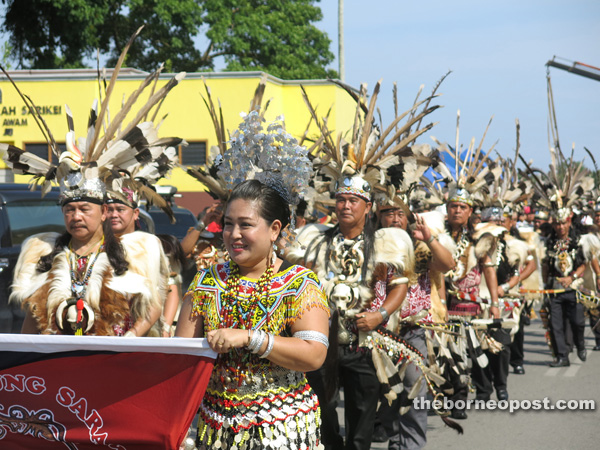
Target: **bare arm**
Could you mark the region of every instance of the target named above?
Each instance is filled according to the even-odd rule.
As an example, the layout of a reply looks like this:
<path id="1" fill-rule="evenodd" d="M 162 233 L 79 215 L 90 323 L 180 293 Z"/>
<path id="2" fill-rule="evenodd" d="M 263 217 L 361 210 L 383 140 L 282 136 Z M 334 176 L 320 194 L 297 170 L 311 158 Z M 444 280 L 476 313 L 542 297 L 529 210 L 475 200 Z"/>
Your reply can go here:
<path id="1" fill-rule="evenodd" d="M 165 325 L 172 326 L 177 310 L 179 303 L 179 289 L 177 284 L 172 284 L 168 286 L 169 290 L 167 297 L 165 301 L 163 314 L 165 321 Z M 169 336 L 163 329 L 163 337 L 170 337 L 170 333 Z"/>
<path id="2" fill-rule="evenodd" d="M 31 311 L 27 308 L 26 314 L 21 330 L 21 334 L 39 334 L 39 332 L 36 321 L 31 313 Z"/>
<path id="3" fill-rule="evenodd" d="M 491 259 L 488 254 L 482 258 L 480 262 L 483 267 L 483 273 L 491 298 L 491 305 L 498 305 L 498 286 L 495 266 L 491 263 Z M 497 306 L 490 306 L 490 312 L 494 318 L 500 318 L 500 314 L 499 310 Z"/>
<path id="4" fill-rule="evenodd" d="M 194 247 L 200 236 L 201 232 L 195 228 L 190 228 L 185 236 L 181 242 L 181 246 L 185 255 L 188 256 L 193 252 Z"/>
<path id="5" fill-rule="evenodd" d="M 203 324 L 200 317 L 192 317 L 192 295 L 188 293 L 184 296 L 175 334 L 176 337 L 184 337 L 188 338 L 195 337 L 203 337 Z"/>
<path id="6" fill-rule="evenodd" d="M 596 277 L 596 288 L 599 292 L 600 290 L 600 263 L 598 259 L 599 258 L 594 257 L 591 262 L 591 266 L 593 270 Z"/>
<path id="7" fill-rule="evenodd" d="M 509 290 L 518 285 L 522 281 L 526 279 L 535 271 L 536 267 L 536 263 L 531 252 L 528 253 L 532 258 L 527 261 L 522 271 L 518 274 L 511 277 L 507 282 Z M 504 297 L 507 293 L 502 286 L 498 286 L 498 293 L 499 297 Z"/>
<path id="8" fill-rule="evenodd" d="M 274 336 L 274 342 L 272 350 L 267 359 L 276 364 L 289 369 L 302 372 L 312 371 L 321 367 L 327 354 L 327 349 L 324 344 L 316 341 L 304 340 L 293 337 Z M 207 332 L 207 340 L 211 348 L 218 353 L 225 353 L 234 348 L 246 348 L 255 330 L 223 328 Z M 316 331 L 328 337 L 329 325 L 327 312 L 319 308 L 312 308 L 293 324 L 291 328 L 292 333 L 305 330 Z M 268 339 L 265 339 L 257 353 L 259 356 L 267 350 Z M 177 329 L 179 333 L 179 324 Z"/>
<path id="9" fill-rule="evenodd" d="M 149 331 L 152 326 L 160 317 L 163 309 L 159 306 L 155 305 L 151 307 L 149 317 L 139 318 L 130 329 L 127 333 L 131 332 L 135 334 L 135 336 L 143 336 Z"/>
<path id="10" fill-rule="evenodd" d="M 388 315 L 392 315 L 397 310 L 401 307 L 403 301 L 405 300 L 408 289 L 407 283 L 403 283 L 394 286 L 388 294 L 382 306 L 387 311 Z M 384 321 L 382 314 L 378 311 L 372 312 L 362 312 L 356 315 L 356 323 L 359 330 L 364 331 L 370 331 L 376 328 Z"/>
<path id="11" fill-rule="evenodd" d="M 420 216 L 416 215 L 415 227 L 413 231 L 413 237 L 426 243 L 431 250 L 432 256 L 431 269 L 444 273 L 445 273 L 454 268 L 456 264 L 450 251 L 447 250 L 437 239 L 433 238 L 431 232 L 424 219 Z"/>

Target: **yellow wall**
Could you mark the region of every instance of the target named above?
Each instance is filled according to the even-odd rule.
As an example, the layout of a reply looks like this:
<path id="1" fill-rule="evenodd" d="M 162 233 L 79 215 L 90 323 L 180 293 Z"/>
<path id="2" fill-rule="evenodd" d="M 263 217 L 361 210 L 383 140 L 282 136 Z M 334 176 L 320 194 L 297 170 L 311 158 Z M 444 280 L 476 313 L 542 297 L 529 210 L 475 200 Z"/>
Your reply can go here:
<path id="1" fill-rule="evenodd" d="M 189 73 L 184 80 L 172 90 L 161 107 L 158 117 L 168 114 L 159 131 L 160 137 L 173 136 L 181 137 L 189 141 L 207 141 L 207 149 L 217 144 L 213 125 L 201 96 L 206 94 L 202 76 L 206 81 L 215 103 L 219 100 L 223 111 L 226 128 L 232 133 L 241 121 L 240 112 L 247 112 L 255 90 L 263 74 L 258 72 L 242 73 Z M 75 120 L 75 131 L 77 136 L 85 136 L 90 108 L 94 99 L 98 98 L 99 87 L 94 72 L 88 70 L 76 71 L 17 71 L 11 73 L 21 91 L 32 99 L 37 106 L 45 109 L 43 116 L 58 143 L 64 142 L 67 129 L 64 104 L 69 105 Z M 318 114 L 323 115 L 333 106 L 328 122 L 330 129 L 346 130 L 351 128 L 355 110 L 355 103 L 347 93 L 327 80 L 287 81 L 268 76 L 264 97 L 264 101 L 271 99 L 266 116 L 267 121 L 284 114 L 287 131 L 298 137 L 303 134 L 309 121 L 310 116 L 301 94 L 300 84 L 303 84 L 313 105 L 318 106 Z M 0 77 L 0 88 L 2 92 L 2 101 L 0 105 L 0 142 L 9 143 L 21 148 L 26 147 L 26 143 L 40 143 L 45 141 L 32 116 L 26 113 L 23 102 L 14 88 L 5 77 Z M 110 103 L 111 118 L 120 110 L 122 100 L 139 86 L 144 74 L 138 71 L 124 71 L 120 77 Z M 175 169 L 169 179 L 162 180 L 160 184 L 170 184 L 176 186 L 179 192 L 202 191 L 200 183 L 180 169 Z M 148 87 L 132 110 L 136 112 L 148 97 Z M 15 176 L 15 182 L 29 182 L 30 176 Z M 159 86 L 163 85 L 172 76 L 165 74 L 160 77 Z M 314 121 L 308 136 L 317 133 Z M 6 129 L 12 129 L 12 136 L 7 135 Z M 124 123 L 134 118 L 131 113 Z M 1 161 L 0 168 L 7 167 Z"/>

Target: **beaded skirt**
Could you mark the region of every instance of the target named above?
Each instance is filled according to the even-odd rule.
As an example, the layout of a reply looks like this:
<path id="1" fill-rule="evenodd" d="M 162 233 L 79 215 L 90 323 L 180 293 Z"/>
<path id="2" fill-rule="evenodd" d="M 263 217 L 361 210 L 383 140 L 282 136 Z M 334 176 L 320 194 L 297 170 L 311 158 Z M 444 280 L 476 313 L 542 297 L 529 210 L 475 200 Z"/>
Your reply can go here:
<path id="1" fill-rule="evenodd" d="M 197 445 L 199 450 L 210 449 L 248 450 L 253 449 L 292 450 L 322 449 L 320 442 L 320 412 L 317 397 L 309 386 L 303 373 L 296 372 L 277 366 L 272 366 L 260 373 L 245 377 L 243 383 L 237 386 L 215 367 L 202 404 L 199 415 Z"/>

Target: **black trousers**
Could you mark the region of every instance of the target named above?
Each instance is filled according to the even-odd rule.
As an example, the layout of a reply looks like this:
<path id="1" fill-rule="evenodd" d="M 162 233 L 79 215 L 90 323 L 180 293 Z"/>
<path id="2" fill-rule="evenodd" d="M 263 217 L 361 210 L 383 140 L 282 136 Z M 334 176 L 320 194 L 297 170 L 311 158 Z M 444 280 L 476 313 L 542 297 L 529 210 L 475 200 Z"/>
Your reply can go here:
<path id="1" fill-rule="evenodd" d="M 508 331 L 500 329 L 495 331 L 494 338 L 504 346 L 503 350 L 495 354 L 487 350 L 485 352 L 489 362 L 485 368 L 481 368 L 478 364 L 474 363 L 472 370 L 472 380 L 476 390 L 476 397 L 486 399 L 493 393 L 495 387 L 496 391 L 507 389 L 507 381 L 509 368 L 510 352 L 509 343 L 510 345 L 510 335 Z"/>
<path id="2" fill-rule="evenodd" d="M 349 346 L 339 345 L 338 374 L 339 385 L 344 391 L 345 430 L 346 440 L 345 444 L 340 432 L 340 428 L 336 408 L 339 403 L 339 388 L 332 400 L 326 402 L 325 386 L 326 374 L 324 368 L 307 373 L 308 382 L 318 396 L 321 408 L 321 434 L 322 442 L 326 450 L 370 450 L 380 390 L 380 384 L 372 360 L 370 352 L 352 350 Z"/>
<path id="3" fill-rule="evenodd" d="M 513 341 L 510 345 L 510 365 L 513 367 L 522 366 L 524 362 L 524 328 L 526 324 L 529 320 L 529 316 L 522 310 L 520 317 L 519 326 L 518 330 L 513 337 Z"/>
<path id="4" fill-rule="evenodd" d="M 550 296 L 550 306 L 552 330 L 556 346 L 556 351 L 557 357 L 564 358 L 568 357 L 569 351 L 565 335 L 565 328 L 564 321 L 568 321 L 572 331 L 574 346 L 579 350 L 585 349 L 584 335 L 585 325 L 584 308 L 582 304 L 576 301 L 576 296 L 575 291 L 571 290 L 566 292 Z"/>

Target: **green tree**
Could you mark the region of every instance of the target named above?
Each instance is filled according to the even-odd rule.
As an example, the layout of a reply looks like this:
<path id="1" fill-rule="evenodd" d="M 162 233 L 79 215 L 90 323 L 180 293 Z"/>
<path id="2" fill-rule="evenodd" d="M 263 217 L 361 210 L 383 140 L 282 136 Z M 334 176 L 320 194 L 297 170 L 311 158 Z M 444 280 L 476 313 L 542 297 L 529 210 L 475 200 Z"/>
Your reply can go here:
<path id="1" fill-rule="evenodd" d="M 254 70 L 262 70 L 285 79 L 337 77 L 336 71 L 326 69 L 327 65 L 333 61 L 334 56 L 329 49 L 331 42 L 325 33 L 316 28 L 313 23 L 322 19 L 322 13 L 313 0 L 204 0 L 204 19 L 210 29 L 205 33 L 211 44 L 205 53 L 210 61 L 216 56 L 224 56 L 227 70 L 233 71 Z"/>
<path id="2" fill-rule="evenodd" d="M 95 59 L 96 49 L 109 57 L 108 64 L 114 63 L 128 39 L 141 24 L 146 26 L 131 48 L 127 58 L 127 65 L 145 70 L 152 70 L 164 62 L 167 71 L 181 71 L 214 70 L 216 58 L 223 57 L 226 65 L 225 70 L 262 70 L 286 79 L 336 77 L 336 72 L 325 68 L 335 58 L 329 49 L 331 42 L 325 33 L 312 24 L 322 18 L 321 10 L 314 4 L 319 0 L 2 0 L 6 13 L 1 27 L 9 34 L 9 44 L 14 50 L 13 60 L 22 68 L 69 68 L 84 67 L 86 59 Z M 206 49 L 196 48 L 196 38 L 202 29 L 209 43 Z"/>

